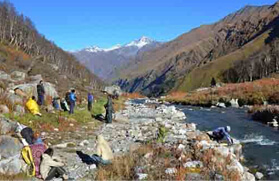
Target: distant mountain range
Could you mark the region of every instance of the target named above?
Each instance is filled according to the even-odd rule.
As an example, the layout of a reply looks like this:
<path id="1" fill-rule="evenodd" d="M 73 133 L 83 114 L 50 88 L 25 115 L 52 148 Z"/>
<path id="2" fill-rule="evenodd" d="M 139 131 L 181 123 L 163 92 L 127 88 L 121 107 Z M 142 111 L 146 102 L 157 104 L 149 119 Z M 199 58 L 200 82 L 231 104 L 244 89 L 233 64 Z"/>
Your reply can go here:
<path id="1" fill-rule="evenodd" d="M 139 58 L 142 52 L 149 51 L 158 47 L 162 45 L 162 43 L 158 42 L 147 37 L 144 36 L 139 39 L 126 44 L 122 46 L 119 44 L 107 49 L 103 49 L 97 46 L 88 47 L 78 51 L 72 52 L 80 62 L 86 66 L 94 73 L 100 77 L 101 79 L 108 80 L 112 79 L 116 77 L 120 68 Z"/>

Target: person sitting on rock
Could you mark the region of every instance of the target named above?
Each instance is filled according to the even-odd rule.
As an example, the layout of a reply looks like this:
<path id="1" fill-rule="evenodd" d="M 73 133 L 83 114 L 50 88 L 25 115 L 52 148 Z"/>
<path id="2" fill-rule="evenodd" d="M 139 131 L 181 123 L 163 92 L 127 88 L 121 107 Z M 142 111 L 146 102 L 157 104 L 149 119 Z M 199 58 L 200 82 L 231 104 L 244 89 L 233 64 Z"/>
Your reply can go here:
<path id="1" fill-rule="evenodd" d="M 212 134 L 208 134 L 211 139 L 218 142 L 218 143 L 225 138 L 226 138 L 227 141 L 229 145 L 232 145 L 233 144 L 233 140 L 230 136 L 229 133 L 231 129 L 230 126 L 225 126 L 227 127 L 220 127 L 214 130 Z"/>
<path id="2" fill-rule="evenodd" d="M 108 143 L 103 137 L 102 135 L 98 135 L 97 140 L 98 140 L 97 147 L 97 151 L 96 155 L 100 156 L 103 160 L 105 162 L 110 162 L 113 158 L 113 154 L 111 149 Z"/>
<path id="3" fill-rule="evenodd" d="M 91 156 L 82 152 L 83 151 L 76 151 L 77 155 L 79 156 L 82 161 L 83 162 L 89 165 L 95 164 L 98 167 L 99 164 L 107 165 L 112 163 L 111 162 L 113 158 L 113 154 L 111 149 L 107 142 L 103 137 L 104 136 L 99 135 L 97 139 L 98 140 L 97 147 L 97 153 Z"/>
<path id="4" fill-rule="evenodd" d="M 41 175 L 44 180 L 50 180 L 54 178 L 63 178 L 61 179 L 66 180 L 68 179 L 68 175 L 66 174 L 66 170 L 61 166 L 64 166 L 64 163 L 61 162 L 59 158 L 53 156 L 53 152 L 54 152 L 52 148 L 48 148 L 44 153 L 42 156 L 42 159 L 40 167 L 40 171 Z"/>

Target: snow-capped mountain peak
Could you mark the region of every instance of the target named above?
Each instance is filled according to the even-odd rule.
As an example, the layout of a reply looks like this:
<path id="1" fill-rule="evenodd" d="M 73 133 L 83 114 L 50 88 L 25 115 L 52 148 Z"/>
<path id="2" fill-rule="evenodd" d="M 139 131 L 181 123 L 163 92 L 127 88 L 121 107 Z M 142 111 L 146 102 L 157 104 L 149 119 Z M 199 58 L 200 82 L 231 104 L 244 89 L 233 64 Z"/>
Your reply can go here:
<path id="1" fill-rule="evenodd" d="M 91 47 L 85 48 L 85 51 L 96 53 L 97 52 L 104 51 L 102 49 L 97 46 L 93 46 Z"/>
<path id="2" fill-rule="evenodd" d="M 122 47 L 120 44 L 118 44 L 110 48 L 104 49 L 102 49 L 106 52 L 118 49 Z"/>
<path id="3" fill-rule="evenodd" d="M 115 50 L 121 48 L 121 45 L 119 44 L 116 45 L 110 48 L 106 48 L 105 50 L 105 48 L 101 48 L 97 46 L 93 46 L 91 47 L 85 48 L 85 51 L 94 53 L 101 52 L 107 52 Z"/>
<path id="4" fill-rule="evenodd" d="M 136 40 L 133 41 L 125 45 L 125 47 L 133 46 L 137 46 L 138 48 L 142 48 L 144 46 L 153 42 L 155 41 L 145 36 L 142 36 L 140 39 Z"/>

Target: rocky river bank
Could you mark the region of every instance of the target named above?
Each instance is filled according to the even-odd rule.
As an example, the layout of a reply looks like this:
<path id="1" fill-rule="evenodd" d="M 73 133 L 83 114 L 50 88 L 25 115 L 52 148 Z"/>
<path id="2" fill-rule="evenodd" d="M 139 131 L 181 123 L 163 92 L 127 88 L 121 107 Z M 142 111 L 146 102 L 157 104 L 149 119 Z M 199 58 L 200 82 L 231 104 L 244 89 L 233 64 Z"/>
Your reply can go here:
<path id="1" fill-rule="evenodd" d="M 95 165 L 87 165 L 80 160 L 74 151 L 81 150 L 90 155 L 94 153 L 96 149 L 96 135 L 102 134 L 109 143 L 115 155 L 116 159 L 135 152 L 143 147 L 148 145 L 152 147 L 150 151 L 138 157 L 136 161 L 137 165 L 131 168 L 133 173 L 131 179 L 177 179 L 182 178 L 194 180 L 207 180 L 211 179 L 218 180 L 255 180 L 254 174 L 249 173 L 249 169 L 242 165 L 240 161 L 242 158 L 242 148 L 240 144 L 229 147 L 220 145 L 210 140 L 205 132 L 197 130 L 195 124 L 185 122 L 186 117 L 184 113 L 178 110 L 173 106 L 169 106 L 161 105 L 156 102 L 150 102 L 150 100 L 141 100 L 141 103 L 136 103 L 131 100 L 125 103 L 126 108 L 115 115 L 116 121 L 112 124 L 104 124 L 100 127 L 93 130 L 88 128 L 90 128 L 90 124 L 83 127 L 79 130 L 75 132 L 46 132 L 41 135 L 48 140 L 60 138 L 58 142 L 49 146 L 56 148 L 55 154 L 60 156 L 65 161 L 66 167 L 70 174 L 70 177 L 76 179 L 95 179 L 98 171 Z M 7 140 L 7 126 L 2 128 L 0 139 L 3 146 L 3 140 L 6 140 L 14 152 L 5 153 L 1 147 L 0 174 L 11 174 L 15 171 L 18 173 L 24 170 L 24 163 L 18 162 L 22 158 L 17 157 L 22 146 L 19 142 L 12 142 Z M 2 129 L 6 129 L 5 134 Z"/>

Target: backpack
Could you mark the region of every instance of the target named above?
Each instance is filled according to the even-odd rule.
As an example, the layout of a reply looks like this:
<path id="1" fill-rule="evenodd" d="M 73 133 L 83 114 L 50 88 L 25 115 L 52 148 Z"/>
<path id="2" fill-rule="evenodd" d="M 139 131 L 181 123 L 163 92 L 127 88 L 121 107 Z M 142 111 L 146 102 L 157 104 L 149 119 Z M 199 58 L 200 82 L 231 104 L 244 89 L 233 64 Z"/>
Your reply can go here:
<path id="1" fill-rule="evenodd" d="M 30 176 L 35 176 L 35 166 L 32 154 L 32 152 L 29 146 L 24 146 L 21 152 L 21 154 L 23 159 L 26 163 L 27 164 L 29 169 L 28 168 L 28 173 L 26 173 Z"/>
<path id="2" fill-rule="evenodd" d="M 35 173 L 36 177 L 41 178 L 40 172 L 40 168 L 41 158 L 42 154 L 45 152 L 46 148 L 47 147 L 43 144 L 35 144 L 28 146 L 31 148 L 33 160 L 34 160 L 35 169 Z"/>

